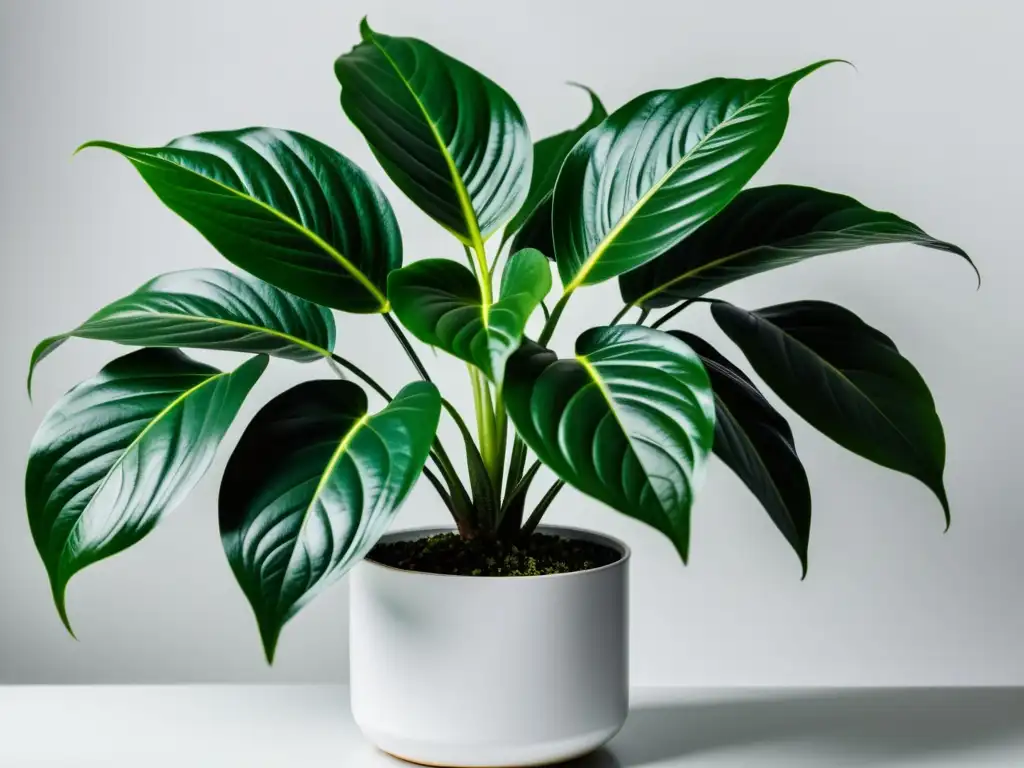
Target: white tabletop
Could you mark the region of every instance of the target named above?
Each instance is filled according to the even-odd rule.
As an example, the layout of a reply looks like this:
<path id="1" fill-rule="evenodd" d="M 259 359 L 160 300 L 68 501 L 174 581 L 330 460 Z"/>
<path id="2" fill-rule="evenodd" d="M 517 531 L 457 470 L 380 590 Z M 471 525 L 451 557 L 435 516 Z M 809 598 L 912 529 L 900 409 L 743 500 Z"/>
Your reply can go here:
<path id="1" fill-rule="evenodd" d="M 574 764 L 572 768 L 626 768 L 634 766 L 727 767 L 920 766 L 941 767 L 1024 766 L 1024 689 L 805 690 L 789 689 L 735 690 L 639 689 L 633 692 L 630 719 L 608 748 Z M 346 690 L 339 686 L 268 686 L 0 687 L 0 767 L 15 768 L 42 766 L 180 768 L 271 768 L 311 765 L 347 768 L 393 768 L 406 765 L 380 753 L 363 741 L 349 715 Z"/>

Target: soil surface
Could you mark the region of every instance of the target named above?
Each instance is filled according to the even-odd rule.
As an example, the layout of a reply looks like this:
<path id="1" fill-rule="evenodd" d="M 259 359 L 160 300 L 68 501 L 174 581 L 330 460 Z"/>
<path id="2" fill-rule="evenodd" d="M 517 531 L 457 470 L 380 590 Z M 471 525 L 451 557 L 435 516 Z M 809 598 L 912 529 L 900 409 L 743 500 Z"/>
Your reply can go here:
<path id="1" fill-rule="evenodd" d="M 527 540 L 515 543 L 479 540 L 465 541 L 457 533 L 444 533 L 415 540 L 378 544 L 371 552 L 368 558 L 379 563 L 406 570 L 449 575 L 482 576 L 533 576 L 576 572 L 610 564 L 620 559 L 620 552 L 596 543 L 543 534 L 534 534 Z"/>

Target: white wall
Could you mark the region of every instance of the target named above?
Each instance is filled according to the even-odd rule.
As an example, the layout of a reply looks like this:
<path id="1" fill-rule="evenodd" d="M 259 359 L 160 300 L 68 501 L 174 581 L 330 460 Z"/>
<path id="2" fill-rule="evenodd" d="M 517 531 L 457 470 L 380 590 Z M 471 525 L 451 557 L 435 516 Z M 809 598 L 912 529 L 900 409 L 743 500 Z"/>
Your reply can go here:
<path id="1" fill-rule="evenodd" d="M 408 259 L 458 254 L 454 241 L 397 194 L 339 108 L 332 59 L 355 43 L 364 12 L 382 32 L 423 37 L 483 70 L 516 96 L 538 138 L 582 119 L 586 100 L 563 81 L 585 81 L 613 106 L 644 90 L 681 85 L 715 75 L 772 76 L 823 57 L 847 57 L 857 68 L 830 67 L 797 87 L 788 135 L 757 181 L 802 183 L 851 194 L 870 205 L 895 211 L 971 251 L 985 278 L 977 293 L 969 267 L 953 256 L 901 246 L 827 257 L 732 286 L 721 295 L 750 308 L 803 297 L 838 301 L 889 333 L 928 379 L 944 421 L 949 448 L 946 481 L 955 520 L 945 536 L 939 506 L 922 485 L 853 457 L 793 419 L 799 449 L 809 471 L 815 505 L 809 578 L 800 582 L 797 560 L 745 488 L 721 465 L 714 466 L 696 508 L 691 565 L 684 570 L 660 535 L 572 492 L 563 493 L 551 520 L 606 529 L 634 546 L 633 672 L 636 682 L 651 684 L 883 684 L 1024 683 L 1021 544 L 1024 540 L 1018 439 L 1024 429 L 1019 294 L 1024 286 L 1021 246 L 1022 106 L 1018 31 L 1024 18 L 1015 2 L 756 0 L 708 3 L 521 0 L 517 2 L 187 0 L 183 1 L 2 2 L 2 133 L 0 468 L 0 682 L 263 680 L 339 680 L 346 675 L 346 588 L 339 585 L 286 628 L 274 670 L 264 666 L 254 623 L 221 553 L 214 502 L 226 452 L 187 503 L 144 543 L 75 577 L 68 601 L 80 642 L 69 639 L 57 619 L 25 519 L 21 488 L 26 449 L 37 422 L 60 393 L 95 370 L 119 350 L 91 342 L 73 341 L 40 368 L 34 406 L 25 399 L 24 376 L 31 346 L 162 271 L 224 263 L 196 233 L 161 206 L 129 166 L 108 153 L 70 154 L 80 142 L 97 137 L 152 145 L 189 132 L 263 124 L 301 130 L 336 146 L 383 181 L 402 222 Z M 379 319 L 341 317 L 339 348 L 395 389 L 414 375 Z M 577 295 L 559 336 L 564 349 L 585 325 L 606 322 L 617 307 L 617 288 L 609 284 Z M 276 361 L 245 409 L 248 414 L 293 382 L 330 372 Z M 402 525 L 444 521 L 442 509 L 422 483 L 399 518 Z M 469 408 L 462 366 L 427 354 L 442 384 Z M 687 320 L 736 355 L 699 308 Z"/>

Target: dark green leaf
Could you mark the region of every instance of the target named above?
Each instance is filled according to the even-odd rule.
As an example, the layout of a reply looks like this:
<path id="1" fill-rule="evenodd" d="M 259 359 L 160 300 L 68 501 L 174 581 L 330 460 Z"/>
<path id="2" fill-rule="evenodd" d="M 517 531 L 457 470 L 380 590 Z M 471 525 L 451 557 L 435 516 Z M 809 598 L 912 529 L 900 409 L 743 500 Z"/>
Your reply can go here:
<path id="1" fill-rule="evenodd" d="M 417 338 L 476 366 L 493 381 L 500 382 L 506 359 L 519 345 L 528 319 L 551 288 L 550 266 L 542 254 L 533 249 L 514 253 L 506 265 L 501 284 L 499 300 L 485 311 L 476 277 L 463 265 L 446 259 L 429 259 L 416 262 L 392 273 L 389 279 L 389 297 L 400 320 Z"/>
<path id="2" fill-rule="evenodd" d="M 640 326 L 618 326 L 589 329 L 577 339 L 575 358 L 559 360 L 553 352 L 527 340 L 508 361 L 505 382 L 506 408 L 520 437 L 559 478 L 619 511 L 657 528 L 671 538 L 685 562 L 689 544 L 690 510 L 695 489 L 712 446 L 714 431 L 714 405 L 710 383 L 697 355 L 682 342 L 665 333 Z"/>
<path id="3" fill-rule="evenodd" d="M 807 554 L 811 517 L 811 498 L 806 472 L 797 454 L 791 430 L 785 418 L 771 406 L 748 377 L 706 341 L 692 334 L 680 331 L 669 331 L 670 335 L 682 340 L 698 354 L 709 376 L 715 399 L 716 422 L 713 452 L 731 468 L 762 504 L 773 521 L 797 553 L 805 575 L 807 568 Z"/>
<path id="4" fill-rule="evenodd" d="M 806 301 L 769 307 L 752 312 L 724 303 L 712 304 L 712 313 L 719 326 L 740 347 L 760 377 L 802 418 L 844 447 L 878 464 L 918 478 L 938 496 L 949 523 L 949 508 L 942 480 L 945 456 L 943 430 L 930 393 L 919 373 L 899 352 L 891 340 L 846 309 L 826 302 Z"/>
<path id="5" fill-rule="evenodd" d="M 534 249 L 539 251 L 549 259 L 553 261 L 555 256 L 551 217 L 552 213 L 552 196 L 548 195 L 538 205 L 534 212 L 513 238 L 511 248 L 513 252 L 525 249 Z"/>
<path id="6" fill-rule="evenodd" d="M 563 162 L 570 151 L 583 136 L 607 117 L 607 112 L 597 95 L 590 89 L 585 86 L 579 85 L 590 96 L 591 112 L 582 123 L 574 128 L 537 141 L 533 146 L 533 172 L 528 195 L 525 202 L 506 227 L 502 237 L 503 242 L 517 232 L 527 220 L 536 215 L 538 207 L 548 200 L 554 188 L 557 176 Z M 550 206 L 545 206 L 547 213 L 546 227 L 550 230 Z M 554 255 L 541 249 L 550 259 Z M 541 217 L 542 221 L 544 217 L 543 211 Z"/>
<path id="7" fill-rule="evenodd" d="M 302 134 L 267 128 L 251 128 L 238 131 L 205 133 L 179 138 L 162 148 L 136 148 L 97 140 L 82 146 L 108 148 L 127 158 L 164 203 L 193 226 L 232 263 L 275 286 L 312 301 L 348 312 L 371 313 L 388 311 L 385 293 L 387 273 L 401 265 L 402 251 L 398 226 L 391 208 L 378 186 L 360 169 L 335 150 Z"/>
<path id="8" fill-rule="evenodd" d="M 625 302 L 651 309 L 669 306 L 683 299 L 700 296 L 737 280 L 819 255 L 890 243 L 911 243 L 960 255 L 971 263 L 966 253 L 955 245 L 934 239 L 917 226 L 890 213 L 872 210 L 850 197 L 807 187 L 778 185 L 744 190 L 721 212 L 691 235 L 658 258 L 619 277 L 620 291 Z"/>
<path id="9" fill-rule="evenodd" d="M 335 62 L 335 72 L 342 87 L 341 102 L 344 111 L 365 137 L 382 166 L 397 186 L 418 206 L 467 245 L 476 248 L 514 214 L 526 198 L 531 174 L 530 136 L 519 108 L 507 93 L 485 76 L 418 39 L 393 37 L 373 32 L 365 20 L 361 24 L 362 42 Z"/>
<path id="10" fill-rule="evenodd" d="M 272 662 L 280 630 L 291 617 L 365 555 L 385 531 L 427 461 L 440 415 L 440 395 L 434 386 L 423 381 L 405 386 L 383 410 L 369 416 L 365 394 L 359 386 L 347 381 L 309 381 L 292 388 L 265 405 L 245 431 L 226 468 L 220 492 L 220 523 L 223 546 L 236 577 L 254 610 L 268 660 Z"/>
<path id="11" fill-rule="evenodd" d="M 644 94 L 619 109 L 577 143 L 564 162 L 555 187 L 552 214 L 555 256 L 566 291 L 615 277 L 659 256 L 725 207 L 769 157 L 781 139 L 787 122 L 789 93 L 797 82 L 828 62 L 820 62 L 774 80 L 713 79 L 676 90 L 656 91 Z"/>
<path id="12" fill-rule="evenodd" d="M 329 310 L 289 294 L 257 279 L 216 269 L 195 269 L 164 274 L 144 284 L 134 292 L 106 306 L 72 331 L 43 340 L 34 350 L 29 370 L 29 391 L 35 366 L 70 337 L 110 341 L 133 346 L 199 348 L 268 354 L 302 362 L 319 360 L 330 356 L 335 341 L 335 322 Z"/>
<path id="13" fill-rule="evenodd" d="M 265 356 L 254 357 L 229 374 L 190 359 L 175 349 L 142 349 L 115 360 L 94 377 L 71 389 L 47 414 L 33 439 L 26 473 L 25 492 L 31 532 L 49 575 L 54 599 L 63 622 L 70 629 L 65 607 L 65 588 L 75 573 L 138 542 L 194 487 L 211 463 L 217 448 L 247 394 L 268 364 Z"/>

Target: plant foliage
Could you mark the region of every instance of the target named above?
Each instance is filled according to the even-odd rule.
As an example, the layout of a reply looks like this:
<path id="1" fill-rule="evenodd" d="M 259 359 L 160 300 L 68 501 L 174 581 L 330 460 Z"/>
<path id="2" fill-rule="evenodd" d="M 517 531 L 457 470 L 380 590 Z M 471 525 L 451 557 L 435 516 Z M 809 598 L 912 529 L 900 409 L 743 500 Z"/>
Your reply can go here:
<path id="1" fill-rule="evenodd" d="M 845 308 L 819 301 L 801 301 L 750 311 L 706 295 L 737 280 L 816 256 L 890 243 L 915 244 L 970 260 L 964 250 L 893 214 L 875 210 L 845 195 L 794 185 L 744 188 L 784 138 L 791 91 L 829 60 L 769 79 L 718 78 L 643 94 L 610 112 L 590 89 L 590 113 L 577 126 L 533 142 L 517 102 L 490 78 L 423 41 L 378 33 L 364 20 L 359 43 L 335 61 L 341 106 L 395 186 L 455 239 L 454 258 L 423 258 L 403 266 L 403 242 L 391 205 L 370 175 L 336 150 L 299 132 L 264 127 L 196 134 L 153 148 L 89 141 L 126 159 L 165 205 L 202 234 L 239 272 L 199 268 L 162 275 L 104 307 L 77 326 L 38 342 L 29 370 L 70 339 L 96 339 L 137 347 L 67 393 L 48 413 L 31 444 L 25 487 L 30 529 L 49 576 L 58 612 L 69 629 L 64 593 L 73 574 L 142 540 L 200 479 L 271 356 L 305 364 L 325 359 L 344 380 L 315 378 L 274 397 L 256 414 L 231 452 L 220 487 L 219 520 L 226 558 L 255 614 L 268 660 L 272 660 L 285 623 L 371 550 L 422 474 L 434 487 L 467 547 L 519 551 L 565 484 L 665 534 L 685 562 L 690 549 L 692 507 L 707 460 L 716 454 L 750 490 L 807 568 L 812 496 L 789 422 L 742 370 L 702 337 L 661 327 L 695 302 L 704 303 L 765 384 L 808 424 L 859 456 L 918 479 L 938 497 L 948 524 L 943 429 L 924 380 L 891 339 Z M 393 395 L 344 354 L 354 347 L 350 325 L 331 311 L 381 315 L 420 378 Z M 575 291 L 616 278 L 624 305 L 614 318 L 581 333 L 567 358 L 551 342 Z M 439 392 L 407 334 L 465 363 L 473 399 L 473 421 Z M 442 412 L 452 419 L 465 445 L 466 480 L 436 433 Z M 250 356 L 226 373 L 185 356 L 180 349 L 220 350 Z M 545 493 L 533 492 L 541 466 L 556 477 Z M 562 285 L 549 311 L 553 264 Z M 633 307 L 643 311 L 637 324 L 619 324 Z M 648 327 L 649 311 L 668 310 Z"/>

